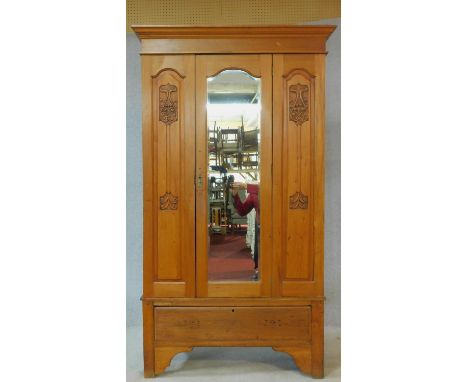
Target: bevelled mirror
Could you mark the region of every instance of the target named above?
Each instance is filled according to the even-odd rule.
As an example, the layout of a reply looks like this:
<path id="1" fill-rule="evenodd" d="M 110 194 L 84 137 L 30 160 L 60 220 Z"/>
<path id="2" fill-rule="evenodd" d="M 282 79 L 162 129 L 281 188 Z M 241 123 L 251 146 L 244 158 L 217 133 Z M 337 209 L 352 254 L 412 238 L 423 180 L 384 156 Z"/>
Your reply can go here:
<path id="1" fill-rule="evenodd" d="M 261 80 L 242 70 L 229 69 L 221 72 L 207 79 L 207 88 L 208 170 L 208 222 L 209 243 L 208 248 L 208 281 L 250 281 L 255 282 L 259 280 L 260 244 L 260 211 L 259 207 L 260 177 L 260 146 Z"/>

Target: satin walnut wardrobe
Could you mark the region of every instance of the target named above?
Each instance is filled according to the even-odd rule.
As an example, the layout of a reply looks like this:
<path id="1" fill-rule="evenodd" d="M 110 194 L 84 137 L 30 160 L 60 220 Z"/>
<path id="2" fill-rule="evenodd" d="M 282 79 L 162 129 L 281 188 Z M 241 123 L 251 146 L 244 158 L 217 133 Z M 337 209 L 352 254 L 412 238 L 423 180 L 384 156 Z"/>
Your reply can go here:
<path id="1" fill-rule="evenodd" d="M 144 232 L 143 291 L 144 377 L 152 377 L 162 373 L 176 353 L 188 351 L 197 346 L 265 346 L 290 354 L 301 371 L 314 377 L 323 378 L 324 330 L 323 326 L 324 282 L 324 189 L 325 75 L 326 43 L 335 26 L 260 26 L 256 27 L 180 26 L 133 26 L 141 42 Z"/>

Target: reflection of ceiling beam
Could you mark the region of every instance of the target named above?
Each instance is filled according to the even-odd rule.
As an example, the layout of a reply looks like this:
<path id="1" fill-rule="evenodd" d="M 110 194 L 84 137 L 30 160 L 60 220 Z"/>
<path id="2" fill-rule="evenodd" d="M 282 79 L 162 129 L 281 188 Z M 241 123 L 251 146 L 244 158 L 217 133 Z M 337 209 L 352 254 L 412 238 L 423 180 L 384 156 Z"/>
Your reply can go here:
<path id="1" fill-rule="evenodd" d="M 211 93 L 256 93 L 258 89 L 258 85 L 256 84 L 246 83 L 248 84 L 229 82 L 231 83 L 208 83 L 208 92 Z"/>
<path id="2" fill-rule="evenodd" d="M 228 104 L 233 103 L 237 104 L 244 103 L 255 103 L 256 93 L 233 93 L 229 94 L 223 93 L 209 93 L 208 98 L 209 103 L 222 104 Z"/>

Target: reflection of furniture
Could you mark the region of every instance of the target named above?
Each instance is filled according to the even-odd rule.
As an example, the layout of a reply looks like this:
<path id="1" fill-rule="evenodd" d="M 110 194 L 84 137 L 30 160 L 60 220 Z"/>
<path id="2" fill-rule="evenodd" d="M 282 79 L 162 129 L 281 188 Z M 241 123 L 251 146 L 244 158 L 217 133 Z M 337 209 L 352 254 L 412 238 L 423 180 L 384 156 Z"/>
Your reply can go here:
<path id="1" fill-rule="evenodd" d="M 230 196 L 229 187 L 230 182 L 233 182 L 226 176 L 211 176 L 208 180 L 208 186 L 209 222 L 209 234 L 226 234 L 228 230 L 232 231 L 235 225 L 245 224 L 247 218 L 240 217 L 235 210 Z"/>
<path id="2" fill-rule="evenodd" d="M 209 130 L 209 161 L 210 165 L 223 165 L 231 171 L 237 171 L 247 180 L 258 180 L 259 150 L 259 129 L 249 130 L 245 130 L 243 124 L 237 128 L 222 128 L 215 126 Z"/>
<path id="3" fill-rule="evenodd" d="M 236 27 L 142 27 L 134 28 L 141 40 L 143 133 L 144 215 L 144 278 L 143 283 L 144 365 L 146 377 L 162 373 L 176 353 L 189 351 L 195 346 L 267 346 L 291 354 L 301 371 L 317 377 L 323 377 L 323 272 L 324 126 L 325 42 L 335 27 L 324 26 Z M 229 68 L 238 68 L 261 80 L 261 102 L 260 138 L 255 149 L 255 139 L 244 134 L 244 148 L 249 140 L 253 152 L 261 152 L 260 177 L 261 181 L 260 280 L 256 282 L 209 282 L 207 275 L 207 257 L 209 241 L 208 167 L 212 148 L 220 151 L 218 132 L 209 135 L 206 123 L 207 79 Z M 249 165 L 255 167 L 256 158 L 248 156 L 234 163 L 233 168 Z M 237 130 L 237 139 L 225 143 L 238 144 L 241 136 Z M 224 219 L 219 209 L 219 225 Z"/>

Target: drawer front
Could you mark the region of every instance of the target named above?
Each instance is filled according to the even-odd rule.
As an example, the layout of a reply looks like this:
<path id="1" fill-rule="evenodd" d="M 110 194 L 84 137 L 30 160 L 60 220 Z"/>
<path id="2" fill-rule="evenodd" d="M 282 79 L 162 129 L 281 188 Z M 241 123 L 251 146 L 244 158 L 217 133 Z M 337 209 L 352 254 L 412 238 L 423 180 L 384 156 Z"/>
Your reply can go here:
<path id="1" fill-rule="evenodd" d="M 155 343 L 186 343 L 192 341 L 196 343 L 210 343 L 218 341 L 274 341 L 278 340 L 285 341 L 309 341 L 311 320 L 310 306 L 296 306 L 292 307 L 203 307 L 197 308 L 175 307 L 156 307 L 154 312 L 155 324 Z"/>

